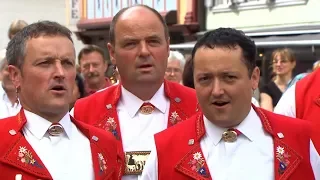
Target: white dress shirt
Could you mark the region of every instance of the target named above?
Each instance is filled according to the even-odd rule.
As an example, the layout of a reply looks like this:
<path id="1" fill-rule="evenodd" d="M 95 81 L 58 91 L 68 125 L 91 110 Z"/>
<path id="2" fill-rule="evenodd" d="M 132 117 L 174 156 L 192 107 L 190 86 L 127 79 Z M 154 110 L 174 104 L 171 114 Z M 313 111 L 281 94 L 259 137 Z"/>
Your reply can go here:
<path id="1" fill-rule="evenodd" d="M 144 102 L 149 102 L 155 106 L 155 111 L 150 115 L 145 115 L 140 113 L 139 110 L 144 101 L 143 101 L 127 90 L 121 85 L 121 96 L 117 108 L 119 123 L 121 132 L 122 142 L 124 152 L 137 151 L 151 151 L 154 140 L 153 136 L 157 133 L 166 129 L 168 125 L 168 118 L 169 114 L 170 102 L 166 96 L 164 90 L 164 85 L 163 83 L 155 94 L 150 100 Z M 140 180 L 142 175 L 126 175 L 122 177 L 122 180 Z M 70 112 L 71 116 L 74 116 L 74 107 Z"/>
<path id="2" fill-rule="evenodd" d="M 0 85 L 0 119 L 1 119 L 9 117 L 14 116 L 20 111 L 21 107 L 20 103 L 16 103 L 12 104 L 9 98 L 3 88 L 1 82 Z"/>
<path id="3" fill-rule="evenodd" d="M 206 118 L 204 116 L 204 124 L 206 133 L 200 142 L 200 145 L 213 180 L 235 180 L 239 179 L 252 180 L 274 180 L 274 159 L 273 140 L 271 136 L 264 131 L 261 121 L 255 111 L 251 107 L 251 111 L 242 123 L 235 128 L 242 132 L 235 143 L 228 143 L 221 140 L 221 135 L 226 129 L 218 127 L 212 123 Z M 158 180 L 158 163 L 156 147 L 153 145 L 152 153 L 150 154 L 149 159 L 145 167 L 142 177 L 143 180 Z M 313 145 L 312 141 L 310 141 L 310 159 L 312 167 L 315 173 L 316 179 L 320 179 L 320 157 Z"/>
<path id="4" fill-rule="evenodd" d="M 286 91 L 282 96 L 281 98 L 274 109 L 274 113 L 280 114 L 291 117 L 296 117 L 296 103 L 295 92 L 296 86 L 295 84 L 290 87 Z"/>
<path id="5" fill-rule="evenodd" d="M 51 175 L 54 180 L 68 180 L 72 179 L 87 180 L 94 180 L 94 174 L 91 151 L 90 142 L 86 136 L 73 124 L 68 113 L 61 119 L 59 123 L 64 127 L 64 133 L 59 136 L 50 136 L 47 131 L 52 123 L 41 117 L 31 112 L 24 110 L 27 122 L 23 129 L 23 133 L 26 139 L 35 151 Z"/>
<path id="6" fill-rule="evenodd" d="M 253 96 L 251 100 L 252 104 L 253 104 L 257 107 L 260 107 L 259 103 Z"/>
<path id="7" fill-rule="evenodd" d="M 123 148 L 125 152 L 136 151 L 151 151 L 152 147 L 154 143 L 154 134 L 159 132 L 167 128 L 170 103 L 168 99 L 166 98 L 164 90 L 164 85 L 162 85 L 152 98 L 148 101 L 156 107 L 154 112 L 149 115 L 140 114 L 139 109 L 144 102 L 123 87 L 121 87 L 122 94 L 119 102 L 117 106 L 117 110 L 118 114 L 121 132 Z M 141 179 L 141 175 L 127 175 L 122 177 L 122 180 L 136 180 Z"/>

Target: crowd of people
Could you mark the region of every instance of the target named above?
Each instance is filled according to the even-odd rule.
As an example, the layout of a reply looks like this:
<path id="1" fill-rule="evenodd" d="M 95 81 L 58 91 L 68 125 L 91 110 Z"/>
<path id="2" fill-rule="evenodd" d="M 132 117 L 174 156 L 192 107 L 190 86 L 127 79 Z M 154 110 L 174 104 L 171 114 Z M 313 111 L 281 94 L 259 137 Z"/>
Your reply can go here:
<path id="1" fill-rule="evenodd" d="M 320 69 L 315 70 L 292 84 L 292 72 L 297 62 L 291 49 L 278 49 L 272 55 L 272 67 L 275 75 L 271 82 L 259 88 L 260 72 L 256 64 L 256 56 L 257 52 L 255 43 L 241 31 L 233 28 L 220 28 L 206 32 L 196 43 L 190 56 L 186 57 L 178 51 L 170 51 L 170 38 L 168 28 L 164 19 L 156 10 L 144 5 L 137 5 L 121 9 L 112 19 L 107 47 L 108 57 L 103 48 L 95 45 L 87 45 L 76 55 L 70 30 L 62 25 L 51 21 L 41 21 L 30 24 L 20 20 L 12 23 L 8 34 L 10 41 L 5 50 L 0 51 L 0 72 L 1 78 L 0 99 L 0 134 L 2 138 L 0 145 L 0 179 L 27 180 L 31 179 L 128 180 L 169 180 L 207 179 L 222 180 L 228 179 L 265 180 L 320 180 L 320 139 L 318 113 L 320 109 L 320 94 L 317 87 L 320 82 Z M 113 73 L 111 77 L 106 75 L 111 59 Z M 260 102 L 253 95 L 258 89 L 261 93 Z"/>

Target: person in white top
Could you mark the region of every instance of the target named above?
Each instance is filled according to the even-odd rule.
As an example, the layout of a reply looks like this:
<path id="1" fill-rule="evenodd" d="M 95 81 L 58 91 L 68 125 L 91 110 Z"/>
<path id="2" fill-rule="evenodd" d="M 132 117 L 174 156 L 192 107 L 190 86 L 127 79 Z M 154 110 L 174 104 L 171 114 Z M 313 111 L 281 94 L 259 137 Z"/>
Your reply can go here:
<path id="1" fill-rule="evenodd" d="M 12 116 L 14 116 L 20 111 L 21 107 L 21 105 L 16 95 L 15 88 L 9 76 L 8 68 L 8 63 L 5 57 L 5 55 L 1 61 L 1 56 L 0 59 L 0 74 L 2 74 L 2 80 L 0 83 L 0 119 Z"/>
<path id="2" fill-rule="evenodd" d="M 204 179 L 223 180 L 258 180 L 278 180 L 283 179 L 298 180 L 305 179 L 312 180 L 320 178 L 320 157 L 314 147 L 309 134 L 310 126 L 308 122 L 278 115 L 263 109 L 251 105 L 252 92 L 258 85 L 260 74 L 259 69 L 256 65 L 256 47 L 253 41 L 242 32 L 231 28 L 220 28 L 206 33 L 198 40 L 192 52 L 192 64 L 194 71 L 194 83 L 201 110 L 198 114 L 174 127 L 170 128 L 155 135 L 155 143 L 142 175 L 142 180 L 165 180 L 169 179 L 180 180 Z"/>
<path id="3" fill-rule="evenodd" d="M 0 134 L 1 138 L 0 149 L 0 179 L 14 179 L 18 180 L 33 179 L 57 179 L 61 180 L 80 179 L 90 180 L 105 179 L 119 179 L 120 175 L 120 166 L 118 162 L 117 143 L 112 135 L 89 125 L 76 121 L 70 117 L 68 112 L 73 90 L 76 73 L 75 64 L 75 51 L 71 35 L 71 31 L 65 27 L 55 22 L 47 21 L 39 21 L 28 26 L 16 34 L 7 46 L 7 50 L 6 57 L 8 61 L 8 70 L 22 107 L 19 113 L 15 116 L 0 120 Z"/>
<path id="4" fill-rule="evenodd" d="M 75 104 L 73 111 L 74 117 L 78 120 L 94 125 L 112 133 L 118 141 L 123 153 L 122 157 L 125 164 L 123 180 L 137 180 L 141 178 L 141 173 L 148 158 L 153 142 L 153 135 L 169 127 L 173 126 L 190 117 L 197 111 L 197 100 L 194 90 L 181 85 L 177 83 L 168 81 L 164 79 L 170 48 L 169 49 L 170 41 L 168 28 L 162 16 L 156 10 L 144 5 L 135 5 L 121 10 L 114 16 L 110 28 L 110 40 L 108 47 L 112 63 L 116 65 L 119 71 L 121 80 L 119 84 L 111 86 L 106 89 L 84 98 L 78 100 Z"/>

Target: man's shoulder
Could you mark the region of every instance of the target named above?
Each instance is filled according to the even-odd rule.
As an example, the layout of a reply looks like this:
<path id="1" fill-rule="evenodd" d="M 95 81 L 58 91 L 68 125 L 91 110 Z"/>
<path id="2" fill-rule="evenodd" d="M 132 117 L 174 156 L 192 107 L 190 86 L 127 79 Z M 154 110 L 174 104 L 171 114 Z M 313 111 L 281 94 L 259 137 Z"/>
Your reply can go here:
<path id="1" fill-rule="evenodd" d="M 271 126 L 274 127 L 279 128 L 279 127 L 292 132 L 305 132 L 306 130 L 310 130 L 311 132 L 311 123 L 308 121 L 283 115 L 274 113 L 266 110 L 260 109 L 267 117 L 270 122 L 271 122 Z"/>
<path id="2" fill-rule="evenodd" d="M 188 94 L 195 94 L 195 90 L 191 88 L 185 86 L 178 83 L 173 82 L 169 81 L 166 81 L 167 84 L 170 89 L 170 91 L 179 93 Z"/>
<path id="3" fill-rule="evenodd" d="M 105 129 L 98 128 L 92 125 L 90 125 L 86 123 L 79 121 L 77 121 L 77 124 L 83 127 L 85 128 L 83 129 L 88 129 L 90 131 L 90 135 L 92 135 L 93 136 L 89 138 L 93 138 L 95 136 L 104 143 L 108 142 L 109 144 L 110 142 L 115 144 L 116 143 L 116 139 L 115 138 L 111 133 L 104 130 Z"/>
<path id="4" fill-rule="evenodd" d="M 99 91 L 86 97 L 80 99 L 76 101 L 76 104 L 91 103 L 98 103 L 98 102 L 103 100 L 108 99 L 108 97 L 112 96 L 113 98 L 114 94 L 114 93 L 117 89 L 119 85 L 114 85 Z"/>
<path id="5" fill-rule="evenodd" d="M 0 120 L 0 131 L 5 130 L 11 127 L 12 126 L 14 126 L 15 122 L 18 121 L 17 117 L 15 116 L 10 116 L 12 117 L 8 117 L 1 119 Z"/>
<path id="6" fill-rule="evenodd" d="M 181 102 L 188 102 L 187 104 L 197 103 L 197 99 L 195 90 L 193 89 L 182 85 L 174 82 L 167 81 L 165 82 L 168 87 L 169 93 L 171 98 L 174 98 L 179 97 L 181 100 Z"/>
<path id="7" fill-rule="evenodd" d="M 310 73 L 303 78 L 301 80 L 297 81 L 296 85 L 297 87 L 295 88 L 300 89 L 302 89 L 300 88 L 305 86 L 312 85 L 317 85 L 319 84 L 315 82 L 319 82 L 320 84 L 320 69 L 315 70 L 314 72 Z"/>
<path id="8" fill-rule="evenodd" d="M 190 135 L 194 133 L 196 130 L 196 122 L 202 115 L 202 113 L 197 113 L 195 114 L 189 118 L 171 127 L 166 129 L 163 131 L 156 134 L 157 137 L 170 137 L 175 136 L 175 138 L 179 138 L 186 135 Z M 167 140 L 168 142 L 168 139 Z"/>

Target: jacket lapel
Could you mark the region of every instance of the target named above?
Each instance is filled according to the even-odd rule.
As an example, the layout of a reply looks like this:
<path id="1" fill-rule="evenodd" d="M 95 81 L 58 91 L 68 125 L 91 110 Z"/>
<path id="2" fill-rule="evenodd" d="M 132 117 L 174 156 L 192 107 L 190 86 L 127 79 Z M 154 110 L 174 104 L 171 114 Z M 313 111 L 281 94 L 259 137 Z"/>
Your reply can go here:
<path id="1" fill-rule="evenodd" d="M 105 130 L 112 133 L 117 140 L 121 143 L 121 136 L 119 122 L 117 111 L 116 107 L 120 98 L 121 92 L 121 84 L 118 84 L 117 86 L 116 84 L 113 90 L 114 91 L 109 94 L 114 94 L 113 98 L 109 98 L 105 100 L 106 109 L 102 116 L 95 126 L 96 126 Z M 109 87 L 112 88 L 114 87 Z M 107 96 L 110 97 L 112 96 Z"/>
<path id="2" fill-rule="evenodd" d="M 100 145 L 101 141 L 99 141 L 99 137 L 95 136 L 94 134 L 90 132 L 90 130 L 82 125 L 76 121 L 71 117 L 71 118 L 73 122 L 89 140 L 90 142 L 91 151 L 93 167 L 94 168 L 95 180 L 101 180 L 110 179 L 115 170 L 115 168 L 109 165 L 108 158 L 109 160 L 108 153 L 104 152 Z"/>
<path id="3" fill-rule="evenodd" d="M 253 107 L 257 113 L 261 120 L 264 128 L 273 138 L 274 148 L 274 164 L 275 180 L 283 180 L 288 179 L 293 172 L 294 172 L 301 162 L 302 161 L 302 157 L 293 149 L 287 144 L 283 141 L 284 135 L 275 128 L 277 127 L 272 127 L 271 123 L 272 119 L 268 119 L 266 115 L 260 108 L 256 108 L 254 105 Z"/>
<path id="4" fill-rule="evenodd" d="M 189 150 L 187 154 L 183 156 L 183 157 L 178 163 L 176 166 L 176 170 L 183 174 L 188 176 L 193 179 L 200 180 L 211 180 L 211 176 L 206 162 L 202 151 L 200 145 L 200 141 L 204 134 L 205 134 L 205 130 L 202 117 L 203 119 L 202 113 L 199 113 L 199 114 L 196 121 L 196 130 L 194 135 L 191 135 L 192 138 L 189 140 L 188 144 Z"/>
<path id="5" fill-rule="evenodd" d="M 22 133 L 22 129 L 26 122 L 26 119 L 22 108 L 19 113 L 9 122 L 5 128 L 8 132 L 9 137 L 4 138 L 10 141 L 5 143 L 9 145 L 6 147 L 6 151 L 0 151 L 3 152 L 7 152 L 2 156 L 0 158 L 0 162 L 7 164 L 27 173 L 31 174 L 41 179 L 53 179 L 43 163 L 34 150 L 24 137 Z"/>
<path id="6" fill-rule="evenodd" d="M 169 98 L 170 104 L 169 114 L 168 121 L 168 127 L 170 127 L 183 121 L 187 119 L 196 112 L 196 111 L 198 107 L 196 106 L 195 105 L 194 110 L 190 110 L 190 104 L 187 103 L 187 99 L 184 99 L 177 94 L 174 93 L 172 85 L 167 81 L 165 79 L 164 84 L 164 88 L 166 96 Z"/>

